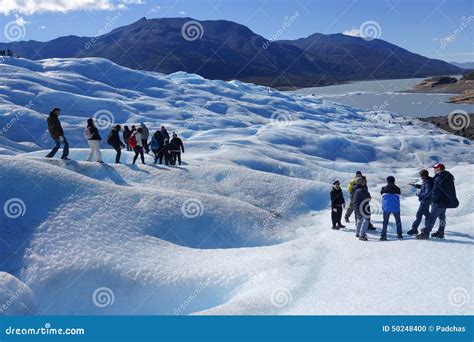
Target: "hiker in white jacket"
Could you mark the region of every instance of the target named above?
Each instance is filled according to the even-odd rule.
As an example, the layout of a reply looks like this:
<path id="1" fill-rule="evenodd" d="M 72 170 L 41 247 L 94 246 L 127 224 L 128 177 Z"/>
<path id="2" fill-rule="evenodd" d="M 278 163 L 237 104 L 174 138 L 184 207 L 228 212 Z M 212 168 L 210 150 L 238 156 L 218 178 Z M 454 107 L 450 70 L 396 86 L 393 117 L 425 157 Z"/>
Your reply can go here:
<path id="1" fill-rule="evenodd" d="M 95 154 L 98 163 L 103 163 L 101 153 L 100 146 L 101 142 L 101 138 L 92 118 L 87 120 L 87 125 L 84 131 L 84 135 L 88 142 L 89 148 L 90 146 L 90 151 L 87 158 L 87 161 L 91 162 Z"/>
<path id="2" fill-rule="evenodd" d="M 136 161 L 139 155 L 140 155 L 142 163 L 143 164 L 145 164 L 144 155 L 144 150 L 142 138 L 142 129 L 143 128 L 139 127 L 136 132 L 132 133 L 132 137 L 134 134 L 136 141 L 136 145 L 134 148 L 135 155 L 133 159 L 133 163 L 134 165 Z"/>

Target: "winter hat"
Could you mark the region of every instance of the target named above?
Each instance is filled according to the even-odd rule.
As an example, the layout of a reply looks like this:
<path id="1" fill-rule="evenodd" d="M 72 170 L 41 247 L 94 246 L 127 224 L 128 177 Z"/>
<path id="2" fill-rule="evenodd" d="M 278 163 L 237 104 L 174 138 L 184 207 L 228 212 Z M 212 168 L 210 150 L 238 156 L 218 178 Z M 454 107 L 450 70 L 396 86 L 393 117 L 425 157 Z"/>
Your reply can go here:
<path id="1" fill-rule="evenodd" d="M 430 175 L 429 174 L 428 170 L 424 169 L 421 169 L 419 173 L 420 177 L 426 178 Z"/>
<path id="2" fill-rule="evenodd" d="M 121 126 L 120 125 L 116 125 L 114 128 L 118 130 L 122 129 L 121 128 Z"/>
<path id="3" fill-rule="evenodd" d="M 445 170 L 445 165 L 441 163 L 437 163 L 432 167 L 435 169 Z"/>
<path id="4" fill-rule="evenodd" d="M 60 113 L 61 109 L 57 107 L 55 107 L 55 109 L 54 107 L 50 113 L 51 114 L 56 113 L 54 112 L 59 111 Z"/>
<path id="5" fill-rule="evenodd" d="M 333 180 L 333 185 L 340 184 L 340 181 L 336 179 L 337 180 Z"/>
<path id="6" fill-rule="evenodd" d="M 360 171 L 356 171 L 356 176 L 362 176 L 362 172 Z"/>
<path id="7" fill-rule="evenodd" d="M 392 176 L 388 176 L 386 179 L 388 183 L 393 184 L 395 183 L 395 178 Z"/>
<path id="8" fill-rule="evenodd" d="M 93 119 L 91 118 L 90 117 L 87 121 L 87 126 L 89 127 L 93 125 Z"/>

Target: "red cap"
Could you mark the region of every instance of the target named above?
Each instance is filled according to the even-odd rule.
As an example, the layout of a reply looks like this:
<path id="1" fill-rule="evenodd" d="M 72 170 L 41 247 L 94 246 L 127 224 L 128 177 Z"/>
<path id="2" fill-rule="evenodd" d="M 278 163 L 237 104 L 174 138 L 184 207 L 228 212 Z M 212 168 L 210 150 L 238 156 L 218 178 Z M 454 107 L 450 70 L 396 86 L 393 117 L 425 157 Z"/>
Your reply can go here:
<path id="1" fill-rule="evenodd" d="M 439 169 L 444 170 L 445 168 L 444 164 L 440 163 L 436 163 L 433 167 L 435 169 Z"/>

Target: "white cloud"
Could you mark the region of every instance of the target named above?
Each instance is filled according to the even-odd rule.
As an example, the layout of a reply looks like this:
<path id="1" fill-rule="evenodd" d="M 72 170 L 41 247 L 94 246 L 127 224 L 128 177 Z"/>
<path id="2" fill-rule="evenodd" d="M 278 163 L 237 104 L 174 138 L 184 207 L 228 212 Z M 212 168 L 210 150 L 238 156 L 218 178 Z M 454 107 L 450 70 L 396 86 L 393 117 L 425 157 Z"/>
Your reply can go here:
<path id="1" fill-rule="evenodd" d="M 351 30 L 347 30 L 342 33 L 345 35 L 356 37 L 360 37 L 361 36 L 360 34 L 360 30 L 357 28 L 352 28 Z"/>
<path id="2" fill-rule="evenodd" d="M 89 10 L 111 10 L 125 7 L 132 4 L 144 4 L 146 0 L 120 0 L 116 1 L 110 0 L 0 0 L 0 14 L 8 15 L 12 13 L 17 13 L 27 15 L 32 15 L 37 13 L 52 12 L 56 12 L 65 13 L 74 11 Z"/>
<path id="3" fill-rule="evenodd" d="M 25 20 L 23 17 L 17 15 L 15 20 L 16 24 L 20 26 L 24 26 L 28 24 L 30 24 L 30 22 Z"/>
<path id="4" fill-rule="evenodd" d="M 179 14 L 182 15 L 186 15 L 186 12 L 184 11 L 180 11 Z"/>

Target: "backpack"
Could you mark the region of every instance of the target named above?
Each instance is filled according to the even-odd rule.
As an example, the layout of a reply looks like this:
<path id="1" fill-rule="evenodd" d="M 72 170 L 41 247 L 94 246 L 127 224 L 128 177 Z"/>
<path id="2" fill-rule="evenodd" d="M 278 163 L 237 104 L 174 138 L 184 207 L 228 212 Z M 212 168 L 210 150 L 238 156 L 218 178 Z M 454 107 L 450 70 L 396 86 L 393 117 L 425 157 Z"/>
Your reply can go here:
<path id="1" fill-rule="evenodd" d="M 112 131 L 108 134 L 107 139 L 107 144 L 114 146 L 113 145 L 113 131 Z"/>
<path id="2" fill-rule="evenodd" d="M 131 148 L 135 148 L 137 146 L 137 142 L 135 134 L 132 134 L 130 138 L 128 139 L 128 143 Z"/>
<path id="3" fill-rule="evenodd" d="M 445 189 L 447 194 L 448 200 L 446 204 L 447 209 L 448 208 L 457 208 L 459 205 L 459 200 L 457 199 L 455 186 L 453 177 L 445 180 L 446 184 L 445 185 Z"/>
<path id="4" fill-rule="evenodd" d="M 156 150 L 159 149 L 159 143 L 158 141 L 154 136 L 151 141 L 150 147 L 152 150 Z"/>
<path id="5" fill-rule="evenodd" d="M 89 127 L 86 127 L 84 130 L 84 137 L 88 140 L 90 140 L 93 136 L 93 135 L 90 130 Z"/>

